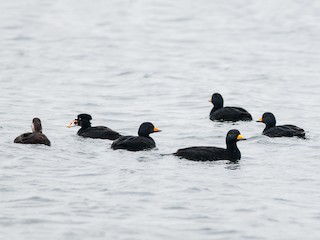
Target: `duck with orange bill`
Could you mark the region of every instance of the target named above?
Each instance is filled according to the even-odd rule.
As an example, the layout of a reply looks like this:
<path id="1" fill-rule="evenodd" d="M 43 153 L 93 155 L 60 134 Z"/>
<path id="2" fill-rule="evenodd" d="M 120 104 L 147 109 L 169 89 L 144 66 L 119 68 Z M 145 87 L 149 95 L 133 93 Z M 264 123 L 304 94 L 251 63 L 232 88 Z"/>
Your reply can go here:
<path id="1" fill-rule="evenodd" d="M 78 135 L 86 138 L 105 139 L 113 140 L 118 139 L 121 135 L 117 132 L 107 127 L 103 126 L 98 126 L 92 127 L 90 122 L 92 119 L 91 115 L 87 114 L 79 114 L 75 120 L 74 120 L 67 126 L 68 128 L 76 126 L 80 126 L 81 127 L 78 131 L 77 133 Z"/>
<path id="2" fill-rule="evenodd" d="M 237 142 L 241 140 L 245 140 L 238 130 L 234 129 L 228 132 L 226 138 L 226 143 L 227 147 L 226 149 L 217 147 L 205 146 L 188 147 L 188 148 L 179 149 L 174 155 L 183 158 L 190 160 L 197 161 L 206 161 L 229 160 L 235 162 L 241 159 L 241 155 L 240 151 L 237 146 Z"/>
<path id="3" fill-rule="evenodd" d="M 148 150 L 156 147 L 155 141 L 149 136 L 152 133 L 158 132 L 162 131 L 155 127 L 152 123 L 148 122 L 143 122 L 139 128 L 138 132 L 138 136 L 123 136 L 119 138 L 112 143 L 111 148 L 115 150 L 120 149 L 124 149 L 130 151 L 135 151 Z"/>
<path id="4" fill-rule="evenodd" d="M 262 134 L 272 138 L 277 137 L 292 137 L 305 138 L 305 130 L 294 125 L 282 125 L 276 126 L 276 119 L 274 115 L 270 112 L 265 112 L 261 118 L 256 122 L 259 122 L 264 123 L 266 126 Z"/>

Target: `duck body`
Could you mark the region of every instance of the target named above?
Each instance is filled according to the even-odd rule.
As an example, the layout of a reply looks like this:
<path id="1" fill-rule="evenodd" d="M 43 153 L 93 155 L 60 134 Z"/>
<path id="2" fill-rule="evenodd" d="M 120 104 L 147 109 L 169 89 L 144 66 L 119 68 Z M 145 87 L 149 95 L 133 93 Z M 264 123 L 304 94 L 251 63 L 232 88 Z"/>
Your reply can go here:
<path id="1" fill-rule="evenodd" d="M 112 143 L 111 148 L 115 150 L 120 149 L 125 149 L 129 151 L 138 151 L 151 149 L 156 147 L 155 141 L 150 137 L 132 136 L 122 136 Z"/>
<path id="2" fill-rule="evenodd" d="M 258 122 L 262 122 L 266 124 L 266 126 L 262 134 L 272 138 L 279 137 L 292 137 L 305 138 L 305 130 L 294 125 L 282 125 L 276 126 L 276 121 L 275 117 L 272 113 L 268 112 L 267 112 L 263 114 L 262 118 L 259 119 Z"/>
<path id="3" fill-rule="evenodd" d="M 159 128 L 155 128 L 153 124 L 149 122 L 143 122 L 139 128 L 138 132 L 138 136 L 122 136 L 120 137 L 112 143 L 111 148 L 115 150 L 120 149 L 124 149 L 130 151 L 139 151 L 152 149 L 156 147 L 155 141 L 148 135 L 155 132 L 160 132 Z"/>
<path id="4" fill-rule="evenodd" d="M 228 151 L 228 149 L 226 149 L 215 147 L 210 147 L 201 146 L 197 147 L 192 147 L 181 149 L 180 149 L 173 155 L 177 156 L 182 157 L 189 160 L 200 161 L 208 161 L 227 160 L 231 160 L 233 161 L 240 160 L 241 156 L 240 150 L 236 149 L 234 150 L 236 151 Z"/>
<path id="5" fill-rule="evenodd" d="M 80 128 L 78 132 L 77 131 L 77 135 L 87 138 L 104 139 L 114 140 L 119 138 L 121 135 L 117 132 L 107 127 L 103 126 L 99 126 L 91 127 L 92 126 L 85 128 Z"/>
<path id="6" fill-rule="evenodd" d="M 209 101 L 214 105 L 213 109 L 211 111 L 209 116 L 211 121 L 234 121 L 232 122 L 239 121 L 251 121 L 252 117 L 250 113 L 244 109 L 240 107 L 223 107 L 224 103 L 222 96 L 218 93 L 214 93 Z"/>
<path id="7" fill-rule="evenodd" d="M 298 127 L 294 125 L 280 125 L 282 126 L 277 126 L 266 129 L 264 129 L 263 134 L 269 137 L 294 137 L 305 138 L 305 133 L 304 129 Z"/>
<path id="8" fill-rule="evenodd" d="M 32 121 L 32 132 L 30 132 L 22 134 L 15 138 L 14 143 L 27 144 L 43 144 L 49 146 L 51 146 L 51 143 L 47 137 L 42 133 L 42 129 L 41 120 L 38 118 L 34 118 Z"/>
<path id="9" fill-rule="evenodd" d="M 14 143 L 29 144 L 43 144 L 49 146 L 51 146 L 51 142 L 49 140 L 45 135 L 41 133 L 37 133 L 29 132 L 27 133 L 21 134 L 21 135 L 15 138 Z"/>
<path id="10" fill-rule="evenodd" d="M 212 109 L 212 111 L 210 113 L 210 119 L 213 121 L 250 121 L 253 119 L 252 118 L 251 114 L 246 111 L 245 109 L 238 107 L 223 107 L 216 110 L 217 109 Z"/>
<path id="11" fill-rule="evenodd" d="M 78 130 L 77 135 L 78 135 L 85 138 L 104 139 L 113 140 L 118 139 L 121 135 L 117 132 L 107 127 L 103 126 L 98 126 L 92 127 L 90 122 L 92 119 L 91 115 L 87 114 L 79 114 L 76 119 L 71 122 L 67 127 L 78 126 L 82 127 Z"/>
<path id="12" fill-rule="evenodd" d="M 242 140 L 246 140 L 242 136 L 238 130 L 234 129 L 228 132 L 226 138 L 226 142 L 227 148 L 225 149 L 223 148 L 207 146 L 191 147 L 180 149 L 173 155 L 190 160 L 197 161 L 210 161 L 225 160 L 236 161 L 241 159 L 241 154 L 235 142 Z"/>

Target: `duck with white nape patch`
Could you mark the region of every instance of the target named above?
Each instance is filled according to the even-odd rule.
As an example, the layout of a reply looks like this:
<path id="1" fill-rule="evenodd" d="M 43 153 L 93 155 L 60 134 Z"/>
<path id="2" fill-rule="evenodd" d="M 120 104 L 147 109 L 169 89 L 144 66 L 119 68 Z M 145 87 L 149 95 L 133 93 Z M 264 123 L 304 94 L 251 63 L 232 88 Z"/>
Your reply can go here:
<path id="1" fill-rule="evenodd" d="M 103 126 L 98 126 L 92 127 L 90 122 L 92 119 L 91 115 L 87 114 L 83 113 L 85 114 L 79 114 L 75 120 L 74 120 L 67 126 L 68 128 L 76 126 L 82 127 L 78 130 L 77 135 L 78 135 L 85 138 L 104 139 L 113 140 L 118 139 L 121 135 L 117 132 L 107 127 Z"/>

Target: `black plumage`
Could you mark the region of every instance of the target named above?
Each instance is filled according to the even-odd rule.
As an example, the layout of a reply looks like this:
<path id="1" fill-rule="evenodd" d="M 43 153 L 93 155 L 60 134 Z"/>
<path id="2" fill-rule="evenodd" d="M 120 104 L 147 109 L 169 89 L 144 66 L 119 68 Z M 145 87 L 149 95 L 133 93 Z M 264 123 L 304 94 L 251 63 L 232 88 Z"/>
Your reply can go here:
<path id="1" fill-rule="evenodd" d="M 103 126 L 98 126 L 92 127 L 91 124 L 90 120 L 92 120 L 92 119 L 91 115 L 87 114 L 79 114 L 76 119 L 69 124 L 68 127 L 76 126 L 80 126 L 81 127 L 78 131 L 77 133 L 78 135 L 86 138 L 105 139 L 113 140 L 118 139 L 121 135 L 117 132 L 107 127 Z"/>
<path id="2" fill-rule="evenodd" d="M 238 130 L 234 129 L 228 132 L 226 136 L 226 143 L 227 147 L 226 149 L 217 147 L 204 146 L 194 147 L 183 148 L 178 150 L 174 155 L 190 160 L 199 161 L 208 161 L 227 160 L 236 161 L 241 159 L 241 154 L 238 148 L 236 143 L 241 140 L 245 140 Z"/>
<path id="3" fill-rule="evenodd" d="M 305 130 L 294 125 L 284 125 L 276 126 L 276 120 L 275 116 L 271 113 L 269 112 L 265 112 L 261 118 L 257 121 L 267 124 L 262 134 L 267 136 L 270 137 L 294 137 L 305 138 Z"/>
<path id="4" fill-rule="evenodd" d="M 160 132 L 159 128 L 155 128 L 153 124 L 149 122 L 143 122 L 139 128 L 138 132 L 138 136 L 122 136 L 116 140 L 112 143 L 111 148 L 115 150 L 120 149 L 125 149 L 131 151 L 135 151 L 148 150 L 154 148 L 155 148 L 156 145 L 154 140 L 148 135 L 155 132 Z"/>
<path id="5" fill-rule="evenodd" d="M 214 106 L 210 113 L 210 119 L 213 121 L 234 121 L 232 122 L 239 121 L 251 121 L 252 117 L 250 113 L 248 113 L 245 109 L 238 107 L 223 107 L 224 103 L 222 96 L 218 93 L 214 93 L 209 101 L 211 101 Z"/>

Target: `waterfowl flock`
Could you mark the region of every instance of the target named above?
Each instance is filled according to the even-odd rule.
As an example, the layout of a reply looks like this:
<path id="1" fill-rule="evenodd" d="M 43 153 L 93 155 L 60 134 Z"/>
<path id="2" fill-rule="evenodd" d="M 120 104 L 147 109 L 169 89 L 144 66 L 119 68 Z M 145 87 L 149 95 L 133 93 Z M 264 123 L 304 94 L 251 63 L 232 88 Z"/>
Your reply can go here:
<path id="1" fill-rule="evenodd" d="M 150 134 L 162 131 L 149 122 L 145 122 L 141 124 L 138 130 L 138 136 L 123 136 L 116 131 L 104 126 L 99 126 L 91 127 L 92 116 L 88 114 L 84 113 L 78 115 L 76 119 L 71 122 L 67 127 L 72 127 L 79 126 L 80 128 L 76 134 L 82 137 L 88 138 L 114 140 L 110 147 L 114 150 L 122 149 L 130 151 L 136 151 L 149 150 L 156 147 L 156 143 L 150 136 Z M 211 146 L 203 146 L 191 147 L 179 149 L 172 155 L 189 160 L 198 161 L 207 161 L 228 160 L 235 162 L 241 159 L 241 153 L 237 146 L 238 141 L 246 140 L 237 129 L 231 129 L 226 136 L 226 148 L 215 147 Z M 224 107 L 224 101 L 220 93 L 214 93 L 209 101 L 214 105 L 209 115 L 210 120 L 215 121 L 227 122 L 246 121 L 252 121 L 252 117 L 250 113 L 243 108 L 237 107 Z M 272 138 L 279 137 L 292 137 L 305 138 L 305 130 L 293 125 L 284 125 L 276 126 L 276 118 L 271 112 L 265 112 L 257 122 L 264 123 L 266 126 L 262 133 L 264 135 Z M 43 144 L 49 146 L 51 145 L 50 141 L 42 132 L 42 124 L 39 118 L 32 119 L 32 132 L 22 134 L 15 139 L 13 143 L 28 144 Z"/>

